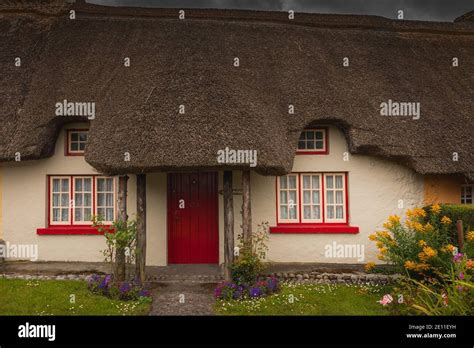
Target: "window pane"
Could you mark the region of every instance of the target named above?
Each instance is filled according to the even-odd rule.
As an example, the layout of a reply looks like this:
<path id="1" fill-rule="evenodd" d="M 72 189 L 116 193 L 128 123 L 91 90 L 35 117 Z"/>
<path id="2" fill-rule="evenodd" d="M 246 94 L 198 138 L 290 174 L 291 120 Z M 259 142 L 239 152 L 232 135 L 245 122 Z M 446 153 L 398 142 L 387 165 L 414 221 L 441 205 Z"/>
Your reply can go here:
<path id="1" fill-rule="evenodd" d="M 103 218 L 105 218 L 105 208 L 98 208 L 97 210 L 97 214 Z"/>
<path id="2" fill-rule="evenodd" d="M 290 206 L 289 211 L 289 218 L 292 219 L 296 219 L 296 206 L 294 206 L 291 208 Z"/>
<path id="3" fill-rule="evenodd" d="M 57 207 L 60 206 L 59 202 L 60 204 L 59 194 L 54 193 L 52 196 L 53 198 L 53 207 Z"/>
<path id="4" fill-rule="evenodd" d="M 92 217 L 91 210 L 90 208 L 85 208 L 84 211 L 84 215 L 83 220 L 86 221 L 91 221 Z"/>
<path id="5" fill-rule="evenodd" d="M 98 206 L 102 206 L 102 207 L 106 205 L 105 198 L 105 194 L 101 193 L 98 193 L 97 198 L 97 204 Z"/>
<path id="6" fill-rule="evenodd" d="M 336 188 L 342 189 L 343 185 L 342 175 L 341 177 L 341 175 L 337 175 L 336 177 L 335 175 L 336 183 Z"/>
<path id="7" fill-rule="evenodd" d="M 343 191 L 336 191 L 336 203 L 341 204 L 343 203 Z"/>
<path id="8" fill-rule="evenodd" d="M 334 202 L 334 191 L 330 190 L 328 190 L 327 193 L 327 203 L 329 204 L 333 204 Z"/>
<path id="9" fill-rule="evenodd" d="M 79 141 L 84 142 L 87 140 L 87 132 L 80 132 L 79 135 Z"/>
<path id="10" fill-rule="evenodd" d="M 69 210 L 67 209 L 62 208 L 61 211 L 61 221 L 66 222 L 64 221 L 68 221 L 69 214 Z"/>
<path id="11" fill-rule="evenodd" d="M 280 191 L 280 202 L 282 203 L 286 203 L 288 202 L 287 191 Z"/>
<path id="12" fill-rule="evenodd" d="M 289 191 L 289 204 L 291 205 L 295 205 L 297 203 L 296 196 L 296 191 Z"/>
<path id="13" fill-rule="evenodd" d="M 85 193 L 83 197 L 84 199 L 83 205 L 86 207 L 90 207 L 92 205 L 91 202 L 91 194 L 89 193 Z"/>
<path id="14" fill-rule="evenodd" d="M 62 192 L 69 192 L 69 179 L 61 179 L 61 188 Z"/>
<path id="15" fill-rule="evenodd" d="M 296 176 L 289 176 L 288 179 L 288 184 L 290 189 L 296 189 Z"/>
<path id="16" fill-rule="evenodd" d="M 53 179 L 53 183 L 52 187 L 53 185 L 52 191 L 55 192 L 60 192 L 60 179 Z"/>
<path id="17" fill-rule="evenodd" d="M 324 142 L 320 141 L 316 141 L 316 149 L 324 149 Z"/>
<path id="18" fill-rule="evenodd" d="M 288 214 L 287 207 L 283 205 L 281 205 L 280 208 L 280 218 L 283 219 L 288 219 Z"/>
<path id="19" fill-rule="evenodd" d="M 72 132 L 71 135 L 71 140 L 74 141 L 78 141 L 78 133 L 76 132 Z"/>
<path id="20" fill-rule="evenodd" d="M 61 206 L 64 207 L 68 207 L 69 205 L 69 195 L 68 193 L 65 193 L 61 194 Z"/>
<path id="21" fill-rule="evenodd" d="M 99 178 L 97 181 L 97 191 L 101 192 L 105 191 L 105 180 L 103 178 Z"/>
<path id="22" fill-rule="evenodd" d="M 79 149 L 80 151 L 84 151 L 85 147 L 85 143 L 79 143 Z"/>
<path id="23" fill-rule="evenodd" d="M 82 209 L 80 208 L 76 208 L 75 211 L 75 221 L 82 221 Z"/>
<path id="24" fill-rule="evenodd" d="M 60 209 L 58 208 L 53 208 L 53 221 L 56 222 L 60 221 Z"/>
<path id="25" fill-rule="evenodd" d="M 109 178 L 107 179 L 106 180 L 106 189 L 108 192 L 112 192 L 113 190 L 113 179 Z"/>
<path id="26" fill-rule="evenodd" d="M 305 140 L 306 138 L 306 132 L 303 131 L 300 135 L 300 139 L 298 140 Z"/>
<path id="27" fill-rule="evenodd" d="M 323 139 L 323 132 L 321 131 L 317 131 L 316 134 L 316 139 L 321 140 Z"/>
<path id="28" fill-rule="evenodd" d="M 334 217 L 334 207 L 332 206 L 328 206 L 327 209 L 327 218 L 329 219 L 333 219 Z"/>
<path id="29" fill-rule="evenodd" d="M 321 203 L 320 202 L 320 196 L 319 191 L 314 191 L 312 192 L 313 194 L 313 204 Z"/>
<path id="30" fill-rule="evenodd" d="M 304 219 L 311 219 L 311 207 L 309 206 L 304 206 Z"/>
<path id="31" fill-rule="evenodd" d="M 333 185 L 333 176 L 326 176 L 326 186 L 327 188 L 331 188 L 335 187 Z"/>
<path id="32" fill-rule="evenodd" d="M 92 191 L 91 186 L 92 181 L 91 178 L 85 178 L 83 184 L 83 191 L 86 192 L 90 192 Z"/>
<path id="33" fill-rule="evenodd" d="M 312 188 L 315 189 L 319 189 L 319 175 L 313 175 L 312 178 Z"/>
<path id="34" fill-rule="evenodd" d="M 336 218 L 338 219 L 342 219 L 343 217 L 343 207 L 341 206 L 336 206 Z"/>
<path id="35" fill-rule="evenodd" d="M 82 179 L 75 179 L 75 191 L 82 191 Z"/>
<path id="36" fill-rule="evenodd" d="M 75 206 L 81 207 L 83 205 L 82 194 L 78 193 L 76 193 L 75 196 Z"/>
<path id="37" fill-rule="evenodd" d="M 113 215 L 114 209 L 112 208 L 107 208 L 106 211 L 106 221 L 112 221 L 114 220 L 114 216 Z"/>
<path id="38" fill-rule="evenodd" d="M 311 181 L 311 176 L 307 175 L 303 175 L 303 188 L 306 189 L 312 188 L 310 187 L 311 183 L 310 179 Z"/>
<path id="39" fill-rule="evenodd" d="M 312 209 L 312 218 L 315 219 L 320 219 L 320 207 L 319 205 L 317 206 L 313 206 Z"/>
<path id="40" fill-rule="evenodd" d="M 307 149 L 315 149 L 315 145 L 314 141 L 308 141 L 307 144 Z"/>
<path id="41" fill-rule="evenodd" d="M 303 203 L 306 204 L 310 204 L 311 202 L 311 191 L 309 191 L 305 190 L 304 192 L 303 190 Z"/>
<path id="42" fill-rule="evenodd" d="M 114 205 L 113 198 L 114 195 L 111 193 L 107 193 L 106 196 L 106 205 L 110 207 Z"/>
<path id="43" fill-rule="evenodd" d="M 314 138 L 314 132 L 312 131 L 307 131 L 306 134 L 306 138 L 310 140 L 313 140 Z"/>
<path id="44" fill-rule="evenodd" d="M 79 150 L 79 146 L 77 142 L 71 142 L 70 148 L 71 146 L 71 151 L 77 151 Z"/>
<path id="45" fill-rule="evenodd" d="M 304 149 L 306 148 L 305 143 L 304 141 L 299 141 L 298 144 L 298 149 Z"/>

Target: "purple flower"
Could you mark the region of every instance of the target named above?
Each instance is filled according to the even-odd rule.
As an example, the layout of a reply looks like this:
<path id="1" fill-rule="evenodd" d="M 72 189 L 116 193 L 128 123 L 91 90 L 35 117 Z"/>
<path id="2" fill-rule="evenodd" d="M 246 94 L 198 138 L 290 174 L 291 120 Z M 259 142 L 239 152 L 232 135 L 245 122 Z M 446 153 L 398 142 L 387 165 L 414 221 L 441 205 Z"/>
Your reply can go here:
<path id="1" fill-rule="evenodd" d="M 456 263 L 461 261 L 463 257 L 463 254 L 461 253 L 457 253 L 457 254 L 453 256 L 453 261 L 456 262 Z"/>
<path id="2" fill-rule="evenodd" d="M 464 289 L 464 287 L 459 285 L 458 284 L 457 288 L 459 292 L 462 292 Z"/>
<path id="3" fill-rule="evenodd" d="M 119 289 L 121 293 L 123 293 L 127 292 L 131 290 L 131 285 L 127 282 L 125 282 L 121 284 L 120 289 Z"/>
<path id="4" fill-rule="evenodd" d="M 215 288 L 214 293 L 214 297 L 216 298 L 220 298 L 222 295 L 222 287 L 219 287 L 219 286 Z"/>
<path id="5" fill-rule="evenodd" d="M 464 276 L 463 272 L 460 272 L 459 277 L 459 279 L 464 280 L 465 277 Z"/>
<path id="6" fill-rule="evenodd" d="M 111 276 L 109 275 L 105 276 L 104 278 L 99 285 L 100 290 L 101 289 L 105 289 L 108 288 L 111 278 Z"/>
<path id="7" fill-rule="evenodd" d="M 151 294 L 148 290 L 142 289 L 141 291 L 140 289 L 138 296 L 143 297 L 150 297 L 151 295 Z"/>
<path id="8" fill-rule="evenodd" d="M 254 298 L 258 297 L 262 295 L 262 292 L 260 288 L 258 287 L 253 287 L 251 288 L 249 293 L 250 297 Z"/>

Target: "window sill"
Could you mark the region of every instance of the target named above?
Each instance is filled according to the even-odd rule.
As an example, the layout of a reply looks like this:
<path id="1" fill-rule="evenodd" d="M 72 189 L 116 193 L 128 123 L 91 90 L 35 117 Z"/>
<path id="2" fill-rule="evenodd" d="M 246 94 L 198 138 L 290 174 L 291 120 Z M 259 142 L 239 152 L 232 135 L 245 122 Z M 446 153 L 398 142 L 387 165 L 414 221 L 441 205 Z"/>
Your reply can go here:
<path id="1" fill-rule="evenodd" d="M 54 227 L 41 228 L 37 228 L 37 234 L 40 235 L 103 235 L 103 233 L 99 232 L 98 229 L 91 226 L 52 226 Z"/>
<path id="2" fill-rule="evenodd" d="M 296 224 L 292 225 L 279 225 L 270 227 L 270 233 L 277 234 L 337 234 L 355 234 L 359 233 L 359 227 L 354 226 L 350 226 L 346 224 Z"/>

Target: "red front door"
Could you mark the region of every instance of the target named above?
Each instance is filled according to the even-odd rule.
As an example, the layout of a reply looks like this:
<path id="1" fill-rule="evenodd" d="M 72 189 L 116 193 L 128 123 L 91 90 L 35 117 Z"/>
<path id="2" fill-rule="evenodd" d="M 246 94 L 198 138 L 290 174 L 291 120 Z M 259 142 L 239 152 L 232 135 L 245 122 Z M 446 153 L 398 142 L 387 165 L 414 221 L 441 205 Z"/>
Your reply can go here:
<path id="1" fill-rule="evenodd" d="M 218 226 L 218 195 L 217 172 L 209 173 L 176 173 L 168 174 L 168 264 L 217 264 L 219 255 Z"/>

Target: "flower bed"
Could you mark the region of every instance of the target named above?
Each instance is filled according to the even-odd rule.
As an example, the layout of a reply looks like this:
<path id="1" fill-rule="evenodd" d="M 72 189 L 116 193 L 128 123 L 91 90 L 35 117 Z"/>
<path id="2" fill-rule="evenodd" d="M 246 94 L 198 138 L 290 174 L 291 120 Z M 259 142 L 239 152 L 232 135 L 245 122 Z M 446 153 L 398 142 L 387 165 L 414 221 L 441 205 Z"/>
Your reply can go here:
<path id="1" fill-rule="evenodd" d="M 138 300 L 146 302 L 151 301 L 151 296 L 150 292 L 135 282 L 113 282 L 113 278 L 112 275 L 107 275 L 103 276 L 97 275 L 93 275 L 89 278 L 88 285 L 88 289 L 93 293 L 102 295 L 111 298 L 126 301 Z"/>
<path id="2" fill-rule="evenodd" d="M 268 278 L 259 280 L 252 285 L 248 286 L 248 285 L 233 283 L 235 282 L 223 282 L 219 284 L 214 291 L 214 295 L 216 299 L 225 300 L 230 300 L 232 299 L 237 300 L 242 299 L 257 298 L 271 295 L 279 291 L 279 280 L 275 277 L 268 277 Z"/>

